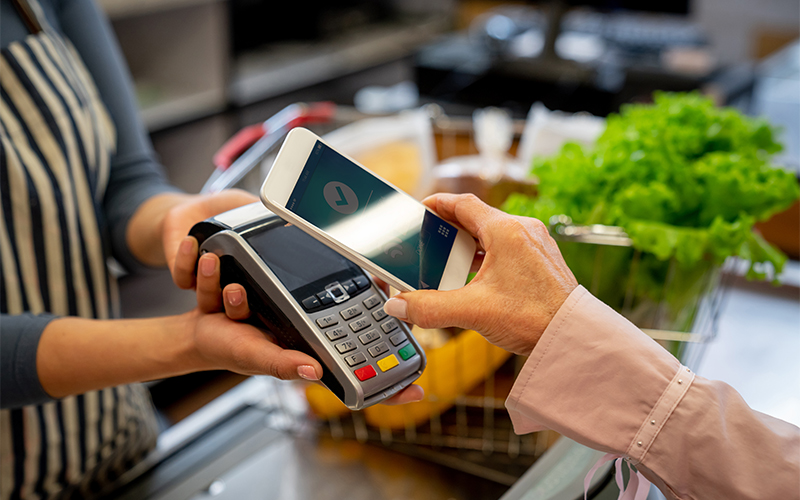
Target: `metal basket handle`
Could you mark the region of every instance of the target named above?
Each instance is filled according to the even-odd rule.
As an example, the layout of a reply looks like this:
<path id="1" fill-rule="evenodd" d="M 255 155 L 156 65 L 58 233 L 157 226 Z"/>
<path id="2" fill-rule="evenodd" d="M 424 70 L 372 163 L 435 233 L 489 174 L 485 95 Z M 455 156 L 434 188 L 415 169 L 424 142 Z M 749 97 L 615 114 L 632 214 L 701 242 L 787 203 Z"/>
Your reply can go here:
<path id="1" fill-rule="evenodd" d="M 233 186 L 262 161 L 269 153 L 292 128 L 313 123 L 323 123 L 331 121 L 336 116 L 336 105 L 330 102 L 298 103 L 290 105 L 262 123 L 248 126 L 242 129 L 224 144 L 213 156 L 215 170 L 201 190 L 202 193 L 214 193 Z"/>

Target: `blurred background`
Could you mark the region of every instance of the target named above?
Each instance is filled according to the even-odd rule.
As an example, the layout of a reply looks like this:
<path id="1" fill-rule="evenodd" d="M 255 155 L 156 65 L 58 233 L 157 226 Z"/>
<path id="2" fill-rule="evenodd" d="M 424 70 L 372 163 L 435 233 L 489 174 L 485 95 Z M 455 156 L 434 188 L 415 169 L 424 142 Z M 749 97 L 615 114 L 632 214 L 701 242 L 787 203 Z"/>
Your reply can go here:
<path id="1" fill-rule="evenodd" d="M 567 138 L 590 145 L 604 126 L 602 119 L 628 103 L 651 103 L 654 90 L 700 92 L 747 115 L 767 117 L 784 146 L 772 163 L 800 174 L 800 3 L 796 0 L 564 0 L 517 2 L 474 0 L 319 0 L 279 2 L 268 0 L 97 0 L 109 17 L 131 70 L 143 119 L 171 181 L 188 192 L 199 192 L 215 170 L 211 157 L 242 128 L 265 121 L 292 103 L 326 101 L 336 103 L 338 124 L 315 130 L 322 134 L 351 121 L 363 124 L 327 139 L 416 196 L 434 189 L 478 192 L 498 206 L 510 192 L 536 192 L 527 180 L 532 154 L 552 155 Z M 226 373 L 197 374 L 149 384 L 165 430 L 158 452 L 136 472 L 124 498 L 501 498 L 582 498 L 583 475 L 596 458 L 588 449 L 568 446 L 551 433 L 538 433 L 529 439 L 515 437 L 504 419 L 503 398 L 522 362 L 517 359 L 494 359 L 488 350 L 485 372 L 466 374 L 472 385 L 457 385 L 448 398 L 427 390 L 450 406 L 418 425 L 383 426 L 380 415 L 327 413 L 324 397 Z M 702 352 L 674 351 L 703 375 L 730 382 L 754 408 L 800 424 L 800 373 L 795 363 L 800 346 L 800 264 L 791 259 L 777 286 L 745 280 L 740 266 L 715 271 L 694 305 L 710 306 L 702 314 L 692 308 L 690 328 L 650 326 L 699 336 Z M 129 317 L 168 314 L 192 308 L 194 295 L 174 289 L 167 272 L 122 279 L 123 314 Z M 759 226 L 761 233 L 793 259 L 800 257 L 800 208 L 796 205 Z M 356 151 L 359 138 L 379 142 L 384 129 L 404 139 L 384 150 Z M 590 498 L 617 498 L 610 476 L 599 474 Z M 447 346 L 450 332 L 417 333 L 429 347 Z M 484 190 L 496 162 L 502 163 L 507 184 L 491 180 L 500 190 Z M 309 416 L 307 404 L 316 398 L 319 421 Z M 264 170 L 255 169 L 249 188 L 257 187 Z M 407 139 L 419 147 L 415 153 L 401 147 Z M 419 163 L 419 172 L 407 177 L 409 163 Z M 465 369 L 467 362 L 438 360 Z M 729 290 L 726 303 L 715 292 Z M 402 116 L 395 122 L 367 121 Z M 424 178 L 435 170 L 437 183 Z M 688 340 L 677 333 L 669 342 Z"/>
<path id="2" fill-rule="evenodd" d="M 381 112 L 433 102 L 442 103 L 452 113 L 469 114 L 478 106 L 501 106 L 524 118 L 533 102 L 542 102 L 547 108 L 605 116 L 626 102 L 649 100 L 652 90 L 703 90 L 724 104 L 734 104 L 747 111 L 781 113 L 773 101 L 778 95 L 751 102 L 763 61 L 797 38 L 800 6 L 796 0 L 661 0 L 571 0 L 544 2 L 515 2 L 456 0 L 342 0 L 282 2 L 279 6 L 269 0 L 98 0 L 112 22 L 134 78 L 143 115 L 156 147 L 174 182 L 188 191 L 197 191 L 213 169 L 209 159 L 219 146 L 243 126 L 262 121 L 293 101 L 331 100 L 340 104 L 354 104 L 358 91 L 368 86 L 390 87 L 405 82 L 412 84 L 392 102 L 372 102 L 364 95 L 363 110 Z M 797 115 L 796 101 L 792 110 L 783 109 L 787 115 Z M 797 127 L 788 124 L 790 135 L 798 136 Z"/>

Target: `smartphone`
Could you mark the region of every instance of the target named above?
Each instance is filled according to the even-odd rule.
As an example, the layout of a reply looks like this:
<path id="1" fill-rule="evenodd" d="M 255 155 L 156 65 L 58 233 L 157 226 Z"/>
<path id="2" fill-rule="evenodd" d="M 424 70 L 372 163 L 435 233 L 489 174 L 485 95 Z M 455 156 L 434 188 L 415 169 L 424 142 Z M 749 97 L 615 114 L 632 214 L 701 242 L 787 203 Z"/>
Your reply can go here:
<path id="1" fill-rule="evenodd" d="M 261 188 L 261 199 L 266 207 L 321 242 L 401 291 L 428 289 L 448 290 L 458 288 L 465 284 L 476 249 L 475 241 L 469 233 L 444 220 L 419 202 L 345 155 L 339 153 L 306 128 L 295 128 L 287 136 Z"/>

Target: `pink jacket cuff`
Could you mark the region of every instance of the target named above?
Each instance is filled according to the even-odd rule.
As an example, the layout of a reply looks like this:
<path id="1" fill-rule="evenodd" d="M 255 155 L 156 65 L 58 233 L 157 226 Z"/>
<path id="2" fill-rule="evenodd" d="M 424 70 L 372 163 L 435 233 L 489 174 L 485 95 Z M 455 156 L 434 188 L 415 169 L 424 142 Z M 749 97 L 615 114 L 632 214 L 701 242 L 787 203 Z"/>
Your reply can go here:
<path id="1" fill-rule="evenodd" d="M 623 453 L 630 448 L 647 418 L 658 407 L 662 414 L 671 410 L 689 387 L 694 374 L 688 371 L 677 385 L 681 364 L 663 348 L 620 315 L 579 286 L 570 295 L 546 329 L 518 377 L 506 402 L 516 432 L 520 434 L 546 429 L 551 429 L 594 448 L 608 452 Z M 669 386 L 676 386 L 675 390 L 665 391 Z M 671 403 L 665 407 L 664 397 Z M 615 407 L 621 411 L 608 411 Z"/>

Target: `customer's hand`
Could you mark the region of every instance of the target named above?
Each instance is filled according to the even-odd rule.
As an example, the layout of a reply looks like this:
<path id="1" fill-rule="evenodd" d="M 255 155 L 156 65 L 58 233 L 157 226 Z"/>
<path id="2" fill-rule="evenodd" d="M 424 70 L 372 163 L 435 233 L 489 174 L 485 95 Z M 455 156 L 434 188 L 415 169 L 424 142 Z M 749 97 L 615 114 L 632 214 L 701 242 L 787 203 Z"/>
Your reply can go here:
<path id="1" fill-rule="evenodd" d="M 464 228 L 477 239 L 485 257 L 476 259 L 480 266 L 474 279 L 462 288 L 450 291 L 431 290 L 402 293 L 386 302 L 385 309 L 388 314 L 425 328 L 456 327 L 476 330 L 497 346 L 518 354 L 529 355 L 549 323 L 569 295 L 578 285 L 572 273 L 565 263 L 555 242 L 550 236 L 545 225 L 537 219 L 508 215 L 483 203 L 473 195 L 459 195 L 439 194 L 427 198 L 424 203 L 443 218 Z"/>
<path id="2" fill-rule="evenodd" d="M 194 289 L 196 284 L 195 276 L 198 254 L 198 244 L 195 238 L 187 235 L 193 225 L 206 219 L 244 205 L 258 201 L 257 197 L 245 191 L 236 189 L 232 189 L 209 195 L 197 195 L 189 197 L 181 203 L 171 208 L 164 218 L 163 229 L 163 239 L 164 251 L 173 280 L 182 289 Z M 208 297 L 201 299 L 198 294 L 199 303 L 218 303 L 218 298 Z M 219 295 L 218 284 L 215 295 Z M 219 310 L 218 306 L 210 311 Z"/>

